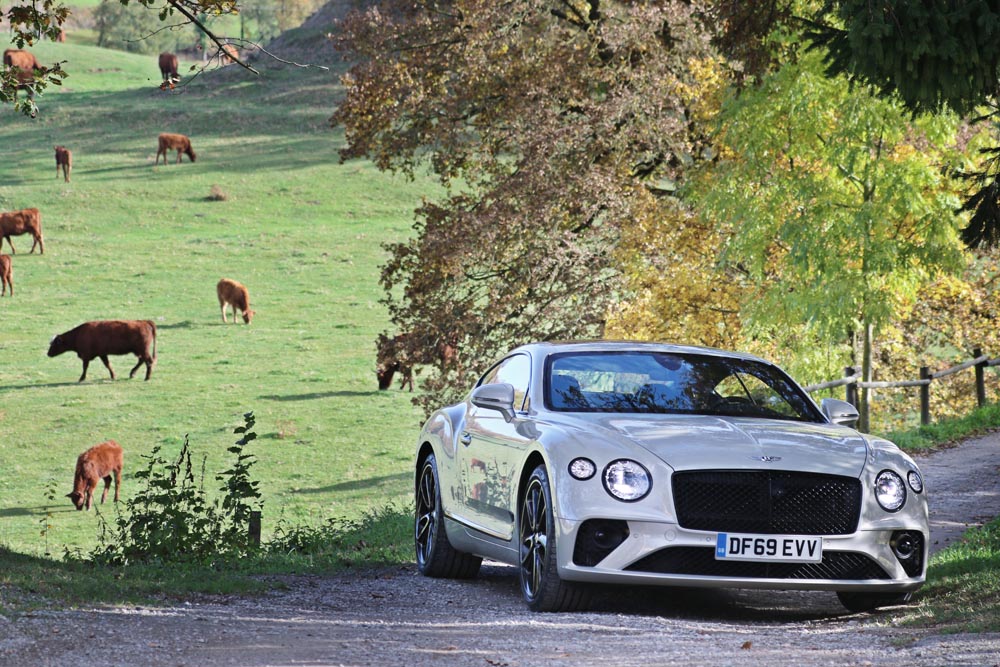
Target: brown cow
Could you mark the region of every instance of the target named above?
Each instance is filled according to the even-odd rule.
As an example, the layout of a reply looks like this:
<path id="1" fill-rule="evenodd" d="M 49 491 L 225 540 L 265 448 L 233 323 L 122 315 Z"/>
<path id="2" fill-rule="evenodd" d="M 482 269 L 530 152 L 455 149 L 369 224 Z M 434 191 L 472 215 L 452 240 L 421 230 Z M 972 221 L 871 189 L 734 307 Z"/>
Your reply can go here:
<path id="1" fill-rule="evenodd" d="M 78 457 L 74 479 L 73 491 L 68 495 L 78 510 L 91 509 L 93 493 L 102 478 L 105 483 L 100 503 L 105 503 L 113 473 L 115 482 L 114 502 L 118 502 L 123 464 L 123 451 L 119 444 L 112 439 L 89 448 Z"/>
<path id="2" fill-rule="evenodd" d="M 40 213 L 37 208 L 30 208 L 15 211 L 0 213 L 0 247 L 5 238 L 11 248 L 12 254 L 16 254 L 12 241 L 11 236 L 29 233 L 33 236 L 34 241 L 30 252 L 33 253 L 36 245 L 40 247 L 40 254 L 44 254 L 44 247 L 41 230 Z"/>
<path id="3" fill-rule="evenodd" d="M 436 360 L 443 374 L 451 367 L 457 367 L 458 363 L 457 338 L 453 335 L 446 340 L 441 339 L 433 344 L 434 356 L 428 355 L 427 350 L 431 348 L 431 340 L 422 341 L 427 344 L 422 346 L 421 341 L 411 340 L 410 334 L 404 333 L 390 338 L 384 334 L 380 334 L 377 342 L 376 373 L 380 390 L 386 390 L 390 388 L 395 373 L 399 372 L 401 376 L 400 390 L 409 385 L 410 391 L 413 391 L 413 367 L 419 363 L 431 363 Z"/>
<path id="4" fill-rule="evenodd" d="M 233 322 L 237 323 L 237 308 L 243 313 L 243 321 L 249 325 L 255 312 L 250 309 L 248 290 L 245 286 L 234 280 L 223 278 L 217 284 L 217 294 L 224 323 L 228 323 L 227 316 L 227 306 L 231 304 L 233 312 Z"/>
<path id="5" fill-rule="evenodd" d="M 70 174 L 72 167 L 72 154 L 70 150 L 62 146 L 55 146 L 56 173 L 58 179 L 61 169 L 65 182 L 70 182 Z"/>
<path id="6" fill-rule="evenodd" d="M 195 162 L 196 156 L 191 144 L 190 139 L 186 136 L 181 134 L 165 133 L 161 133 L 158 138 L 158 149 L 156 157 L 156 164 L 158 164 L 159 157 L 162 153 L 165 165 L 167 162 L 167 151 L 173 149 L 177 151 L 177 163 L 182 162 L 182 153 L 187 154 L 192 162 Z"/>
<path id="7" fill-rule="evenodd" d="M 33 71 L 43 71 L 43 67 L 32 53 L 25 50 L 15 49 L 5 49 L 3 56 L 3 63 L 8 67 L 16 67 L 24 72 Z"/>
<path id="8" fill-rule="evenodd" d="M 239 57 L 238 49 L 232 44 L 228 43 L 222 45 L 219 56 L 220 65 L 225 66 L 237 61 Z"/>
<path id="9" fill-rule="evenodd" d="M 174 53 L 164 52 L 159 55 L 159 59 L 158 63 L 164 83 L 168 86 L 179 81 L 178 70 L 178 58 Z"/>
<path id="10" fill-rule="evenodd" d="M 83 363 L 83 371 L 79 381 L 85 380 L 89 362 L 95 358 L 100 358 L 109 371 L 112 381 L 116 377 L 108 359 L 108 355 L 134 354 L 140 359 L 129 375 L 131 379 L 141 365 L 146 364 L 146 381 L 150 378 L 152 368 L 156 361 L 156 328 L 154 322 L 149 320 L 110 320 L 86 322 L 69 331 L 53 337 L 48 352 L 48 357 L 54 357 L 68 351 L 75 351 Z"/>
<path id="11" fill-rule="evenodd" d="M 12 261 L 10 255 L 0 254 L 0 281 L 2 281 L 3 290 L 0 296 L 5 296 L 8 285 L 12 297 L 14 293 L 12 278 Z"/>
<path id="12" fill-rule="evenodd" d="M 413 392 L 413 366 L 403 346 L 409 335 L 404 333 L 390 338 L 384 334 L 380 334 L 377 343 L 376 372 L 379 390 L 385 390 L 390 389 L 395 373 L 399 372 L 401 375 L 400 390 L 409 385 L 409 390 Z"/>

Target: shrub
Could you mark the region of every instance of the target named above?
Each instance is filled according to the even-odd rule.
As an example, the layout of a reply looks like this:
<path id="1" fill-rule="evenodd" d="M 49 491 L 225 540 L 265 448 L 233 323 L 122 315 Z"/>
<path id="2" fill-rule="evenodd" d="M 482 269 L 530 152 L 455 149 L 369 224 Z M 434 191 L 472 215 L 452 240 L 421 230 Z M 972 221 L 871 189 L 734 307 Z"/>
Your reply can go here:
<path id="1" fill-rule="evenodd" d="M 148 466 L 136 474 L 136 478 L 145 484 L 138 494 L 127 502 L 125 511 L 118 514 L 113 527 L 102 520 L 98 546 L 89 554 L 92 561 L 110 565 L 125 565 L 138 562 L 186 562 L 211 563 L 217 560 L 242 557 L 255 547 L 249 538 L 248 525 L 253 503 L 261 505 L 257 482 L 250 478 L 250 469 L 255 462 L 255 455 L 245 453 L 245 447 L 257 436 L 252 430 L 255 421 L 252 413 L 245 413 L 243 425 L 233 432 L 243 435 L 228 451 L 237 457 L 231 468 L 215 477 L 223 483 L 221 501 L 210 502 L 204 490 L 204 457 L 200 478 L 196 480 L 189 442 L 187 436 L 176 460 L 168 461 L 162 457 L 158 445 L 148 457 Z"/>

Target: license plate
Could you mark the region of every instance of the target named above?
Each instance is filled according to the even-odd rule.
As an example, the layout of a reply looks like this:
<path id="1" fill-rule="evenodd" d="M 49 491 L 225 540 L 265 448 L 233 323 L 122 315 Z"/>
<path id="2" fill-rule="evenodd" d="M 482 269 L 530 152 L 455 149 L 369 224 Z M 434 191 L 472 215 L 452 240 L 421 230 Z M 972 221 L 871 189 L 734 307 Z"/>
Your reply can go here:
<path id="1" fill-rule="evenodd" d="M 721 560 L 770 561 L 789 562 L 822 562 L 822 537 L 811 536 L 760 535 L 746 534 L 718 533 L 715 558 Z"/>

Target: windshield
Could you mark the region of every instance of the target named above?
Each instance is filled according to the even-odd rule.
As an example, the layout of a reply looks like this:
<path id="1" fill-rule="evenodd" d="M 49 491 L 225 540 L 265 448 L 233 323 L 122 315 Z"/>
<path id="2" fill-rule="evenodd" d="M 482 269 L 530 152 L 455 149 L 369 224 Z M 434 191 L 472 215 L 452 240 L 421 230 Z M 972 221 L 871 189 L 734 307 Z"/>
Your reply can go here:
<path id="1" fill-rule="evenodd" d="M 555 354 L 547 360 L 545 400 L 548 409 L 571 412 L 655 413 L 739 416 L 819 422 L 826 421 L 801 389 L 784 373 L 772 365 L 750 360 L 709 355 L 649 352 L 591 352 Z"/>

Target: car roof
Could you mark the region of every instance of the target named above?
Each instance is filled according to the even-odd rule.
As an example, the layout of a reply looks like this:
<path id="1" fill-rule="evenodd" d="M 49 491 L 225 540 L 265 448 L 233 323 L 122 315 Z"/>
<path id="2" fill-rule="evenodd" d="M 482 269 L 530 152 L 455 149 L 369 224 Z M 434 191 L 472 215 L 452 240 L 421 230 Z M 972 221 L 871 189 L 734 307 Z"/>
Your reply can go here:
<path id="1" fill-rule="evenodd" d="M 772 365 L 772 362 L 750 354 L 694 345 L 683 345 L 654 342 L 606 340 L 592 340 L 590 341 L 573 341 L 537 342 L 523 345 L 511 351 L 511 353 L 522 351 L 549 356 L 555 354 L 570 352 L 655 352 L 685 354 L 698 354 L 750 360 Z"/>

